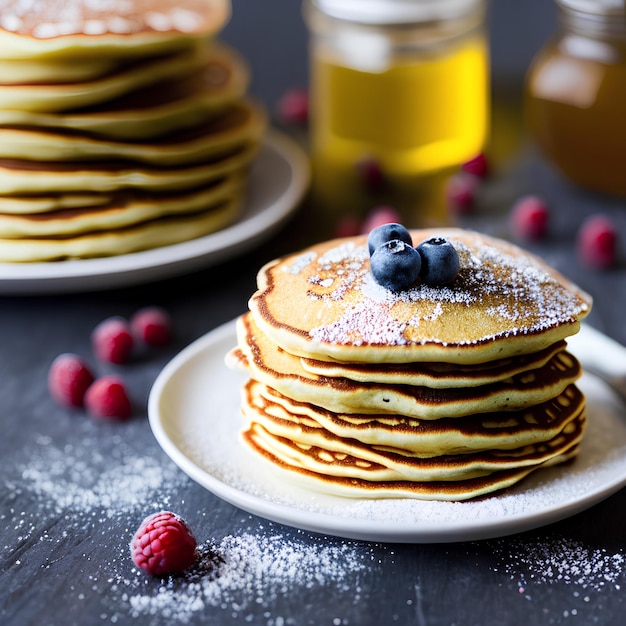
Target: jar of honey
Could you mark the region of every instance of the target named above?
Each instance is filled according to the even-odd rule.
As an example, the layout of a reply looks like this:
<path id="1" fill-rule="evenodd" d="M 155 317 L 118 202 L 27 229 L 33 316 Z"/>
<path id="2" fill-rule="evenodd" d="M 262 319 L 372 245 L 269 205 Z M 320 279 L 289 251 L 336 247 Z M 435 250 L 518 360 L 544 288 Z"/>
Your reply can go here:
<path id="1" fill-rule="evenodd" d="M 534 59 L 527 74 L 525 112 L 528 129 L 540 150 L 567 178 L 583 187 L 612 194 L 626 195 L 626 16 L 623 0 L 557 0 L 559 21 L 558 31 Z"/>
<path id="2" fill-rule="evenodd" d="M 407 224 L 432 222 L 433 213 L 441 214 L 443 202 L 442 176 L 482 151 L 488 131 L 489 103 L 489 72 L 488 49 L 485 33 L 485 0 L 304 0 L 305 18 L 310 30 L 310 95 L 311 151 L 313 170 L 313 196 L 318 206 L 334 215 L 363 215 L 375 204 L 391 204 L 401 211 Z"/>

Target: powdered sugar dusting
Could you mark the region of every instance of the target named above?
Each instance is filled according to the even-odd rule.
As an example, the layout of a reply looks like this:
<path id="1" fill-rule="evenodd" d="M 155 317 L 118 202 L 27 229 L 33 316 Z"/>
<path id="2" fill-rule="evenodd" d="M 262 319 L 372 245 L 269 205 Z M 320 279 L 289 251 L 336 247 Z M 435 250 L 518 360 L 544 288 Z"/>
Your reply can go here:
<path id="1" fill-rule="evenodd" d="M 308 280 L 312 285 L 326 289 L 310 289 L 310 299 L 341 305 L 341 316 L 311 329 L 309 333 L 314 341 L 352 345 L 372 344 L 403 345 L 408 343 L 447 342 L 456 334 L 449 324 L 440 323 L 446 312 L 454 320 L 466 308 L 473 308 L 474 327 L 481 329 L 481 335 L 455 341 L 459 343 L 471 343 L 503 337 L 536 333 L 576 321 L 588 311 L 589 305 L 579 293 L 557 277 L 532 256 L 492 245 L 487 239 L 471 246 L 459 239 L 451 238 L 460 258 L 460 272 L 453 284 L 445 287 L 432 287 L 419 283 L 408 289 L 396 292 L 383 288 L 375 282 L 369 270 L 369 254 L 366 245 L 356 246 L 344 242 L 327 251 L 315 261 L 309 257 L 308 271 L 313 273 Z M 413 312 L 412 317 L 401 317 L 408 306 Z"/>
<path id="2" fill-rule="evenodd" d="M 217 8 L 205 0 L 187 0 L 183 3 L 164 0 L 157 2 L 150 0 L 68 0 L 53 2 L 43 2 L 36 0 L 0 0 L 0 27 L 7 31 L 22 34 L 30 33 L 36 38 L 43 39 L 76 34 L 100 35 L 107 32 L 119 34 L 130 34 L 144 31 L 194 33 L 206 28 L 210 21 L 209 16 Z"/>

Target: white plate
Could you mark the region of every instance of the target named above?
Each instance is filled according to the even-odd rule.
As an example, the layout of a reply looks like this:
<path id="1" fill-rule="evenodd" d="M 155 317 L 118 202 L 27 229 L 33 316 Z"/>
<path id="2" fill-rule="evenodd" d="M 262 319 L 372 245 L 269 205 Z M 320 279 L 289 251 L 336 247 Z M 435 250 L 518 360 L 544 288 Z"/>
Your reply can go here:
<path id="1" fill-rule="evenodd" d="M 220 262 L 241 253 L 270 235 L 297 207 L 309 185 L 310 171 L 308 160 L 303 150 L 290 138 L 273 130 L 267 134 L 251 170 L 248 193 L 241 217 L 235 224 L 218 232 L 186 242 L 135 253 L 105 258 L 38 263 L 0 263 L 0 295 L 53 293 L 111 288 L 166 278 Z"/>
<path id="2" fill-rule="evenodd" d="M 224 364 L 224 355 L 235 343 L 234 322 L 229 322 L 197 340 L 171 361 L 157 378 L 150 394 L 148 411 L 151 427 L 158 442 L 174 462 L 194 480 L 221 498 L 251 513 L 298 528 L 355 539 L 394 542 L 445 542 L 484 539 L 520 532 L 548 524 L 580 512 L 612 494 L 626 484 L 626 413 L 624 405 L 599 378 L 586 373 L 579 382 L 587 397 L 589 424 L 579 455 L 573 463 L 537 472 L 510 490 L 478 501 L 460 502 L 427 502 L 407 499 L 389 500 L 351 500 L 317 494 L 281 480 L 280 472 L 254 456 L 238 439 L 244 421 L 239 412 L 240 390 L 246 375 L 229 370 Z M 575 342 L 573 350 L 584 363 L 585 356 L 611 340 L 584 325 Z M 619 353 L 622 371 L 626 371 L 626 350 L 613 342 L 613 358 Z"/>

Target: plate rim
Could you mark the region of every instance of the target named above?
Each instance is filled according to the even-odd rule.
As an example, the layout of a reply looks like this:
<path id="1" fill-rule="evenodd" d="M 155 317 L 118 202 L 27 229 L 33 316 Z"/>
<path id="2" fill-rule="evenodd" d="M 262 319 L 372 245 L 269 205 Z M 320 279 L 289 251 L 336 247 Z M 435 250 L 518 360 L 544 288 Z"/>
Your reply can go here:
<path id="1" fill-rule="evenodd" d="M 465 521 L 457 520 L 442 524 L 441 520 L 428 523 L 420 522 L 420 527 L 416 528 L 415 522 L 386 522 L 390 528 L 381 528 L 381 519 L 358 519 L 346 516 L 334 516 L 326 512 L 310 510 L 270 500 L 238 489 L 210 473 L 186 455 L 167 434 L 159 409 L 159 402 L 168 383 L 181 366 L 228 338 L 235 341 L 235 320 L 229 320 L 195 340 L 175 356 L 162 370 L 155 381 L 148 397 L 148 420 L 155 438 L 168 457 L 190 478 L 221 499 L 249 513 L 302 530 L 349 539 L 395 543 L 448 543 L 492 539 L 531 530 L 557 522 L 588 509 L 614 494 L 626 485 L 626 470 L 580 498 L 571 497 L 557 505 L 546 506 L 539 510 L 524 511 L 490 521 L 485 519 Z M 602 334 L 584 323 L 579 333 Z M 585 375 L 600 380 L 597 376 L 587 373 Z M 626 348 L 623 348 L 624 359 L 626 360 Z"/>
<path id="2" fill-rule="evenodd" d="M 252 246 L 268 237 L 296 211 L 310 184 L 311 169 L 308 157 L 303 149 L 292 137 L 274 128 L 269 128 L 261 142 L 261 150 L 256 159 L 262 159 L 263 150 L 269 151 L 282 160 L 289 169 L 289 182 L 268 206 L 256 208 L 239 220 L 219 231 L 187 241 L 122 255 L 89 259 L 74 259 L 65 261 L 25 263 L 0 263 L 0 295 L 8 295 L 76 292 L 131 285 L 169 277 L 226 260 L 244 249 L 243 245 Z"/>

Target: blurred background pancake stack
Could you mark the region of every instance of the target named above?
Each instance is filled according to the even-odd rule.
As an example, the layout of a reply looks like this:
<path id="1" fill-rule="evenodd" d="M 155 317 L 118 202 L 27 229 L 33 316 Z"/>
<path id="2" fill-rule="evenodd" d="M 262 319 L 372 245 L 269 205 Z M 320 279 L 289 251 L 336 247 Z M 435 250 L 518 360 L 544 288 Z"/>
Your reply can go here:
<path id="1" fill-rule="evenodd" d="M 246 187 L 249 166 L 256 153 L 267 123 L 264 110 L 246 97 L 249 77 L 245 60 L 217 39 L 230 14 L 229 0 L 105 0 L 95 3 L 84 0 L 44 0 L 34 3 L 23 0 L 0 0 L 0 262 L 32 262 L 117 255 L 185 241 L 222 229 L 237 218 Z"/>

